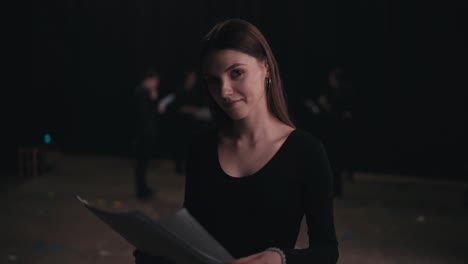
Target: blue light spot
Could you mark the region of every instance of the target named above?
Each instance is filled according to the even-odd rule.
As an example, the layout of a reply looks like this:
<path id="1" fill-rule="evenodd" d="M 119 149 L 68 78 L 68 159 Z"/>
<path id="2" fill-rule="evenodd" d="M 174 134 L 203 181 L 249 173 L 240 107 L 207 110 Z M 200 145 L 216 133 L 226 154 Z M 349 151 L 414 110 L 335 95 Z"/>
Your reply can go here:
<path id="1" fill-rule="evenodd" d="M 44 136 L 44 140 L 45 144 L 50 144 L 51 140 L 51 135 L 48 133 L 47 132 Z"/>
<path id="2" fill-rule="evenodd" d="M 34 246 L 35 249 L 44 249 L 46 247 L 46 243 L 44 241 L 38 240 L 40 241 L 36 241 L 33 246 Z"/>
<path id="3" fill-rule="evenodd" d="M 61 245 L 55 244 L 57 245 L 52 245 L 51 248 L 52 251 L 57 252 L 61 251 L 63 248 Z"/>
<path id="4" fill-rule="evenodd" d="M 345 239 L 352 239 L 353 237 L 354 236 L 352 231 L 348 231 L 344 233 L 343 236 Z"/>

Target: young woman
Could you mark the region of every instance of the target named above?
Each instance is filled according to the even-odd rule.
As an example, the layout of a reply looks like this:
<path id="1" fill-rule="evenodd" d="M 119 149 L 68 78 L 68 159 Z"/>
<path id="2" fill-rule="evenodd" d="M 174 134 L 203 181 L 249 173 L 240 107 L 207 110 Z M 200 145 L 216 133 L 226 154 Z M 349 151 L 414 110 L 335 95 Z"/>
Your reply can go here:
<path id="1" fill-rule="evenodd" d="M 275 264 L 318 263 L 337 263 L 338 251 L 333 218 L 332 175 L 323 145 L 314 136 L 295 128 L 288 115 L 277 64 L 268 43 L 258 29 L 248 22 L 236 18 L 217 24 L 202 41 L 201 66 L 205 86 L 209 95 L 211 111 L 216 124 L 216 129 L 201 134 L 192 140 L 186 170 L 186 184 L 184 205 L 206 230 L 237 259 L 232 263 L 271 263 Z M 305 214 L 308 226 L 309 244 L 308 249 L 294 249 L 301 221 Z M 159 263 L 138 250 L 135 253 L 137 263 Z"/>

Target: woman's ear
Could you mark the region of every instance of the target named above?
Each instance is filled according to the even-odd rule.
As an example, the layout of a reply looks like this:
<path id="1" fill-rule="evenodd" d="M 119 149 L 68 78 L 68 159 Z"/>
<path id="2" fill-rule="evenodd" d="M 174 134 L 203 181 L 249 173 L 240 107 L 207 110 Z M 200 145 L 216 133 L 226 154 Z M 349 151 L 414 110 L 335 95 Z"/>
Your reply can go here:
<path id="1" fill-rule="evenodd" d="M 266 59 L 263 61 L 264 66 L 266 69 L 266 77 L 270 77 L 270 68 L 268 63 Z"/>

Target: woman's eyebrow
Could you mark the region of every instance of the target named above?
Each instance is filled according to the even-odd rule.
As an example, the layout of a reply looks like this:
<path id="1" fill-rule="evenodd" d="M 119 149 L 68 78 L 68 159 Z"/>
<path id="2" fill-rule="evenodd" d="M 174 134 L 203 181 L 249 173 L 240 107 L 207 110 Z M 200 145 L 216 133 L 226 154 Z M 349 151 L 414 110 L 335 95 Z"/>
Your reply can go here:
<path id="1" fill-rule="evenodd" d="M 235 63 L 233 64 L 224 70 L 224 72 L 226 72 L 236 67 L 243 65 L 244 65 L 246 64 L 239 63 Z M 208 73 L 203 74 L 207 77 L 216 77 L 216 75 L 214 74 Z"/>
<path id="2" fill-rule="evenodd" d="M 227 68 L 226 68 L 224 72 L 226 72 L 232 69 L 233 68 L 234 68 L 241 65 L 245 65 L 246 64 L 239 63 L 235 63 L 233 64 Z"/>

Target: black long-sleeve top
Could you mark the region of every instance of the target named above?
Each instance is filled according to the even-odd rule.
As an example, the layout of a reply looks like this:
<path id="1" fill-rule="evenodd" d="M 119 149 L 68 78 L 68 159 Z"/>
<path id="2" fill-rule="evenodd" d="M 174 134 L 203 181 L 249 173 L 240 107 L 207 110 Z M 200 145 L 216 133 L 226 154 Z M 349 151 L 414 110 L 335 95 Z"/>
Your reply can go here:
<path id="1" fill-rule="evenodd" d="M 135 120 L 136 132 L 137 140 L 147 141 L 152 138 L 156 135 L 156 124 L 158 115 L 157 112 L 157 100 L 151 100 L 150 97 L 149 92 L 143 89 L 143 87 L 137 87 L 134 96 Z"/>
<path id="2" fill-rule="evenodd" d="M 338 250 L 333 217 L 332 176 L 328 160 L 321 142 L 309 133 L 296 129 L 290 135 L 272 159 L 255 174 L 240 178 L 231 177 L 224 172 L 219 163 L 217 152 L 217 134 L 213 131 L 197 136 L 190 147 L 186 175 L 186 184 L 184 205 L 206 230 L 236 258 L 243 257 L 263 251 L 269 247 L 278 247 L 285 253 L 287 264 L 311 263 L 318 264 L 336 263 L 338 258 Z M 294 249 L 302 218 L 305 214 L 308 227 L 309 249 Z"/>

